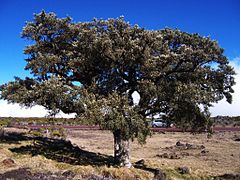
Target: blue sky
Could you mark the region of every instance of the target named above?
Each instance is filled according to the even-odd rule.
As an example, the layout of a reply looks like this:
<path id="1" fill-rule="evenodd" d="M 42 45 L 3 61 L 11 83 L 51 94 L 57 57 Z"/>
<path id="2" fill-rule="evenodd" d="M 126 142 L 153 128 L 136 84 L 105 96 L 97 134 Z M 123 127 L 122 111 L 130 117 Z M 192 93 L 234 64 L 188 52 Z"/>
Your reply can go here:
<path id="1" fill-rule="evenodd" d="M 14 76 L 24 77 L 30 74 L 24 70 L 25 62 L 23 52 L 24 47 L 31 42 L 20 38 L 20 34 L 26 21 L 31 21 L 33 17 L 33 13 L 38 13 L 42 10 L 49 12 L 54 12 L 60 17 L 71 16 L 75 22 L 82 21 L 91 21 L 94 17 L 99 18 L 115 18 L 122 15 L 132 24 L 136 24 L 147 29 L 161 29 L 165 27 L 175 28 L 192 33 L 196 32 L 204 36 L 209 36 L 219 42 L 220 46 L 225 49 L 225 54 L 234 64 L 238 70 L 240 51 L 240 0 L 234 0 L 174 0 L 168 1 L 164 0 L 150 0 L 146 1 L 140 0 L 123 0 L 119 1 L 107 0 L 96 1 L 64 0 L 1 0 L 0 5 L 0 84 L 13 80 Z"/>

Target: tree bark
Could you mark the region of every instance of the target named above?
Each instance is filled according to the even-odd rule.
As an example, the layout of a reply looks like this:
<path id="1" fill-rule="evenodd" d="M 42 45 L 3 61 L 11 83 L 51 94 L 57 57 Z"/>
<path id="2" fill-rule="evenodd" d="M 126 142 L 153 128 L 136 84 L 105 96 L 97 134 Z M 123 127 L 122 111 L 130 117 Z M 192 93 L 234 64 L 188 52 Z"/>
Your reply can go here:
<path id="1" fill-rule="evenodd" d="M 4 138 L 4 127 L 0 127 L 0 139 L 3 138 Z"/>
<path id="2" fill-rule="evenodd" d="M 114 156 L 115 164 L 119 164 L 118 165 L 130 168 L 132 165 L 130 161 L 130 144 L 129 140 L 125 140 L 122 138 L 121 131 L 119 130 L 117 130 L 113 132 L 114 138 Z"/>

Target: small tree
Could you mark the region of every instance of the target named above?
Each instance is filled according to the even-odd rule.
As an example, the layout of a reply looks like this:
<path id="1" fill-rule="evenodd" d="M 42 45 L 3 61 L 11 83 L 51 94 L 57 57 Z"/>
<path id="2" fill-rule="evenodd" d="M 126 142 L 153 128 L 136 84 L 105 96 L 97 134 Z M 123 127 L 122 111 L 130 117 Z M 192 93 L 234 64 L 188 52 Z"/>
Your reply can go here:
<path id="1" fill-rule="evenodd" d="M 163 113 L 167 118 L 180 124 L 188 124 L 195 130 L 199 130 L 207 124 L 209 115 L 208 110 L 212 103 L 217 102 L 225 97 L 227 101 L 231 103 L 234 70 L 229 64 L 228 60 L 223 54 L 223 49 L 219 47 L 216 41 L 212 41 L 210 38 L 171 29 L 155 30 L 146 30 L 136 25 L 132 26 L 121 17 L 116 19 L 100 20 L 95 19 L 91 22 L 73 23 L 70 17 L 60 19 L 53 13 L 45 13 L 44 11 L 39 14 L 34 15 L 34 21 L 27 23 L 22 32 L 22 37 L 31 40 L 32 44 L 25 48 L 24 53 L 28 56 L 25 69 L 30 71 L 34 78 L 18 79 L 1 86 L 1 98 L 13 103 L 19 103 L 25 106 L 42 105 L 55 114 L 60 110 L 66 113 L 75 113 L 79 116 L 83 116 L 104 128 L 112 131 L 114 138 L 114 154 L 116 163 L 125 166 L 131 166 L 129 155 L 129 140 L 136 138 L 143 144 L 149 132 L 146 117 Z M 133 94 L 139 94 L 139 102 L 134 103 Z"/>

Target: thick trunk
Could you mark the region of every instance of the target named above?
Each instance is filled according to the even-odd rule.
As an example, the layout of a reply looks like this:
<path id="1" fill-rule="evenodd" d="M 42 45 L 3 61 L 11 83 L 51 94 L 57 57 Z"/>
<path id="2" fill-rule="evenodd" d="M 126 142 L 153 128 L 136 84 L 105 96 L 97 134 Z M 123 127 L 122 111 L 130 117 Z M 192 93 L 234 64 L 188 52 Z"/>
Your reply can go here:
<path id="1" fill-rule="evenodd" d="M 3 138 L 4 136 L 4 128 L 2 127 L 0 127 L 0 138 Z"/>
<path id="2" fill-rule="evenodd" d="M 118 130 L 114 132 L 113 131 L 114 139 L 114 155 L 115 163 L 121 166 L 124 166 L 130 168 L 132 165 L 130 161 L 130 147 L 129 140 L 123 140 L 122 135 L 121 137 L 121 132 L 122 131 Z"/>

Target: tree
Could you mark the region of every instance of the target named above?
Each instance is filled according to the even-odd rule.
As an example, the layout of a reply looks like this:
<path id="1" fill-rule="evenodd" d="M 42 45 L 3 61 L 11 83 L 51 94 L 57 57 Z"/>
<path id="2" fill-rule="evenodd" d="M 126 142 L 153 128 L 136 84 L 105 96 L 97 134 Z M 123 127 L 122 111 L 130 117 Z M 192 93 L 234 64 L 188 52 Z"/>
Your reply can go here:
<path id="1" fill-rule="evenodd" d="M 112 131 L 114 138 L 114 154 L 116 163 L 125 166 L 131 166 L 129 155 L 129 140 L 137 138 L 142 144 L 150 132 L 146 118 L 151 115 L 164 114 L 168 119 L 180 125 L 187 125 L 197 131 L 208 124 L 209 118 L 208 107 L 224 98 L 231 104 L 234 81 L 233 77 L 235 73 L 217 42 L 212 40 L 208 37 L 202 37 L 197 34 L 186 33 L 176 29 L 148 30 L 125 22 L 123 17 L 115 19 L 101 20 L 95 19 L 91 22 L 73 23 L 70 17 L 60 19 L 53 13 L 47 13 L 43 12 L 35 15 L 33 22 L 28 22 L 22 31 L 22 37 L 29 40 L 33 43 L 25 48 L 24 53 L 28 56 L 25 69 L 31 72 L 32 78 L 21 79 L 16 77 L 14 81 L 1 86 L 1 98 L 13 103 L 18 103 L 29 107 L 37 104 L 46 107 L 53 114 L 61 110 L 66 113 L 75 113 L 88 119 L 104 128 Z M 133 94 L 139 94 L 139 102 L 134 102 Z"/>

